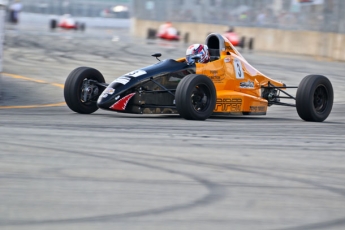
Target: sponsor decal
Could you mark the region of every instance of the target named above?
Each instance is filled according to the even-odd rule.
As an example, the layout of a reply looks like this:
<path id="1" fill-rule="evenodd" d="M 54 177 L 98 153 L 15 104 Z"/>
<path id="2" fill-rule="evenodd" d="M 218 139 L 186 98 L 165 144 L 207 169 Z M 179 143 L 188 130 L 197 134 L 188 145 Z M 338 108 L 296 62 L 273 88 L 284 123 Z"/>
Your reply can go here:
<path id="1" fill-rule="evenodd" d="M 265 112 L 265 106 L 250 106 L 250 111 L 253 112 Z"/>
<path id="2" fill-rule="evenodd" d="M 105 98 L 109 95 L 110 95 L 114 94 L 115 90 L 116 89 L 111 88 L 107 88 L 103 91 L 102 96 L 104 98 Z"/>
<path id="3" fill-rule="evenodd" d="M 241 61 L 237 58 L 235 58 L 233 62 L 233 63 L 235 70 L 236 78 L 239 79 L 244 79 L 244 75 L 242 66 Z"/>
<path id="4" fill-rule="evenodd" d="M 216 70 L 210 70 L 210 75 L 214 75 L 209 77 L 211 78 L 211 80 L 215 83 L 221 83 L 224 79 L 224 77 L 219 76 L 219 72 Z M 221 75 L 223 75 L 222 73 Z"/>
<path id="5" fill-rule="evenodd" d="M 217 111 L 228 112 L 240 112 L 241 110 L 242 103 L 242 99 L 240 98 L 226 98 L 220 99 L 222 98 L 217 98 L 215 110 Z"/>
<path id="6" fill-rule="evenodd" d="M 229 63 L 230 62 L 230 58 L 225 58 L 224 61 L 225 63 Z"/>
<path id="7" fill-rule="evenodd" d="M 124 85 L 128 83 L 131 79 L 130 77 L 122 76 L 114 80 L 114 83 L 120 83 Z"/>
<path id="8" fill-rule="evenodd" d="M 248 80 L 247 82 L 240 82 L 240 88 L 254 88 L 254 82 L 252 82 Z"/>
<path id="9" fill-rule="evenodd" d="M 221 82 L 225 79 L 220 77 L 221 76 L 210 76 L 211 80 L 216 83 L 217 83 Z"/>
<path id="10" fill-rule="evenodd" d="M 119 100 L 110 107 L 110 109 L 121 111 L 125 110 L 126 107 L 129 101 L 135 94 L 136 93 L 133 93 L 129 94 L 125 96 Z"/>

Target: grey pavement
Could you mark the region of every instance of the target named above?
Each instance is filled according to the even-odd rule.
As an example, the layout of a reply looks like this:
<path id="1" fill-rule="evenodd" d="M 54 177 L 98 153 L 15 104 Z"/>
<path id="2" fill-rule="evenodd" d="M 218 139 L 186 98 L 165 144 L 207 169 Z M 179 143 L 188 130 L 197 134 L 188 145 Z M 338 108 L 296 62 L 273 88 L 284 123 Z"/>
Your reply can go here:
<path id="1" fill-rule="evenodd" d="M 267 116 L 248 116 L 212 117 L 205 121 L 187 121 L 176 115 L 135 115 L 98 111 L 90 115 L 75 114 L 65 105 L 54 107 L 11 109 L 1 109 L 1 106 L 41 105 L 64 102 L 61 85 L 72 70 L 80 66 L 95 67 L 103 73 L 108 82 L 124 73 L 157 62 L 150 54 L 161 51 L 163 58 L 175 58 L 183 56 L 188 44 L 145 40 L 131 37 L 126 28 L 91 28 L 84 37 L 72 31 L 48 32 L 44 30 L 30 31 L 21 28 L 17 34 L 7 33 L 5 46 L 4 75 L 1 83 L 4 89 L 0 105 L 0 229 L 10 230 L 101 229 L 228 229 L 250 230 L 257 229 L 301 230 L 314 229 L 336 230 L 345 229 L 345 132 L 345 108 L 343 88 L 345 63 L 315 61 L 309 57 L 243 52 L 248 61 L 265 74 L 296 86 L 305 75 L 312 73 L 324 74 L 331 79 L 335 92 L 335 101 L 332 113 L 324 123 L 302 122 L 294 108 L 270 106 Z M 13 78 L 5 73 L 27 77 L 41 82 Z"/>

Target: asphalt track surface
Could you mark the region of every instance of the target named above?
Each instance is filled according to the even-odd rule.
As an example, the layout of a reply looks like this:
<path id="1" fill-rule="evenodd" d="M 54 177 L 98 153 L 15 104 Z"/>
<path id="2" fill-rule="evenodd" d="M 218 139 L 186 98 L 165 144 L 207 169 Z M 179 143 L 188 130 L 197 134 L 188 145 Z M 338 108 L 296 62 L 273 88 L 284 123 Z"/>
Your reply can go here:
<path id="1" fill-rule="evenodd" d="M 67 76 L 75 67 L 88 66 L 100 69 L 108 82 L 127 72 L 157 62 L 150 54 L 161 51 L 164 59 L 182 57 L 188 44 L 145 40 L 131 37 L 127 29 L 90 28 L 83 34 L 73 31 L 47 31 L 42 27 L 22 27 L 17 30 L 7 30 L 4 57 L 4 72 L 1 85 L 3 91 L 0 104 L 0 229 L 31 230 L 76 229 L 249 229 L 305 230 L 314 229 L 345 229 L 345 136 L 344 63 L 319 61 L 305 57 L 243 52 L 249 62 L 264 73 L 290 85 L 297 85 L 304 76 L 313 73 L 327 75 L 334 86 L 335 100 L 333 110 L 328 119 L 321 123 L 304 122 L 298 116 L 295 108 L 274 106 L 270 107 L 266 116 L 212 117 L 205 121 L 187 121 L 176 115 L 127 115 L 99 110 L 90 116 L 73 113 L 64 103 L 62 87 Z"/>

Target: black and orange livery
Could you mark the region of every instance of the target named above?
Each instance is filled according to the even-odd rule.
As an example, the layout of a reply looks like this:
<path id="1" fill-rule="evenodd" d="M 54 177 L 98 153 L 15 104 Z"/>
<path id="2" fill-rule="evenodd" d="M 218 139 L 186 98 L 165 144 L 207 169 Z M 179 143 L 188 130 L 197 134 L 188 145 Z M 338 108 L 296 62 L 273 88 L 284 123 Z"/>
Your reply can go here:
<path id="1" fill-rule="evenodd" d="M 116 112 L 146 114 L 168 114 L 176 113 L 187 119 L 196 120 L 204 120 L 213 115 L 231 115 L 235 114 L 252 115 L 265 115 L 269 105 L 280 105 L 296 107 L 298 113 L 303 120 L 310 121 L 322 121 L 326 119 L 331 111 L 333 103 L 333 88 L 328 78 L 320 75 L 308 75 L 303 79 L 298 87 L 288 87 L 282 82 L 269 78 L 250 65 L 226 38 L 219 34 L 212 33 L 207 36 L 205 44 L 209 47 L 211 59 L 209 63 L 197 63 L 197 55 L 194 63 L 187 63 L 185 58 L 161 60 L 157 63 L 131 72 L 117 78 L 111 84 L 106 84 L 102 75 L 98 70 L 86 67 L 80 67 L 71 72 L 66 81 L 64 92 L 67 105 L 74 111 L 80 113 L 93 113 L 99 108 Z M 288 88 L 298 88 L 295 96 L 291 95 L 284 90 Z M 279 100 L 283 98 L 296 100 L 296 103 L 284 103 Z M 160 53 L 152 55 L 158 59 Z M 281 92 L 285 96 L 280 96 Z"/>

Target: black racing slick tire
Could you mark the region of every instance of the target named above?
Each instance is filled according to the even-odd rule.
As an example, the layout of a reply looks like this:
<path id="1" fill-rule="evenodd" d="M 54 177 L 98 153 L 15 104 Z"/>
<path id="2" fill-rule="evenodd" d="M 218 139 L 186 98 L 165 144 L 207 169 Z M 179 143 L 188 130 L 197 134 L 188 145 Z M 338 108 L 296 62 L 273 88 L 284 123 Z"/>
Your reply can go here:
<path id="1" fill-rule="evenodd" d="M 158 32 L 154 29 L 149 28 L 147 31 L 147 39 L 155 39 L 156 37 L 156 32 Z"/>
<path id="2" fill-rule="evenodd" d="M 188 120 L 204 120 L 210 117 L 215 107 L 216 103 L 216 90 L 214 84 L 211 79 L 204 75 L 190 74 L 181 80 L 177 87 L 175 95 L 175 100 L 177 111 L 179 112 L 180 116 Z"/>
<path id="3" fill-rule="evenodd" d="M 53 30 L 57 27 L 57 21 L 54 19 L 53 18 L 50 22 L 50 29 Z"/>
<path id="4" fill-rule="evenodd" d="M 93 68 L 85 67 L 79 67 L 72 71 L 67 78 L 65 82 L 64 91 L 64 96 L 66 103 L 71 110 L 78 113 L 85 114 L 90 114 L 98 110 L 97 100 L 104 88 L 101 87 L 88 80 L 93 80 L 99 83 L 105 83 L 105 80 L 102 74 L 97 70 Z"/>
<path id="5" fill-rule="evenodd" d="M 85 23 L 81 23 L 80 26 L 80 31 L 83 31 L 81 32 L 85 31 L 86 27 Z"/>
<path id="6" fill-rule="evenodd" d="M 246 48 L 245 47 L 246 38 L 243 36 L 241 38 L 238 46 L 242 49 Z"/>
<path id="7" fill-rule="evenodd" d="M 296 106 L 297 112 L 301 119 L 306 120 L 304 121 L 320 122 L 324 121 L 329 115 L 332 109 L 334 96 L 333 93 L 333 88 L 331 83 L 327 77 L 320 75 L 309 75 L 302 79 L 300 83 L 296 93 Z"/>
<path id="8" fill-rule="evenodd" d="M 79 30 L 80 29 L 80 25 L 79 22 L 75 22 L 75 26 L 74 30 Z"/>
<path id="9" fill-rule="evenodd" d="M 248 48 L 249 50 L 253 50 L 254 48 L 254 38 L 250 38 L 248 44 Z"/>

